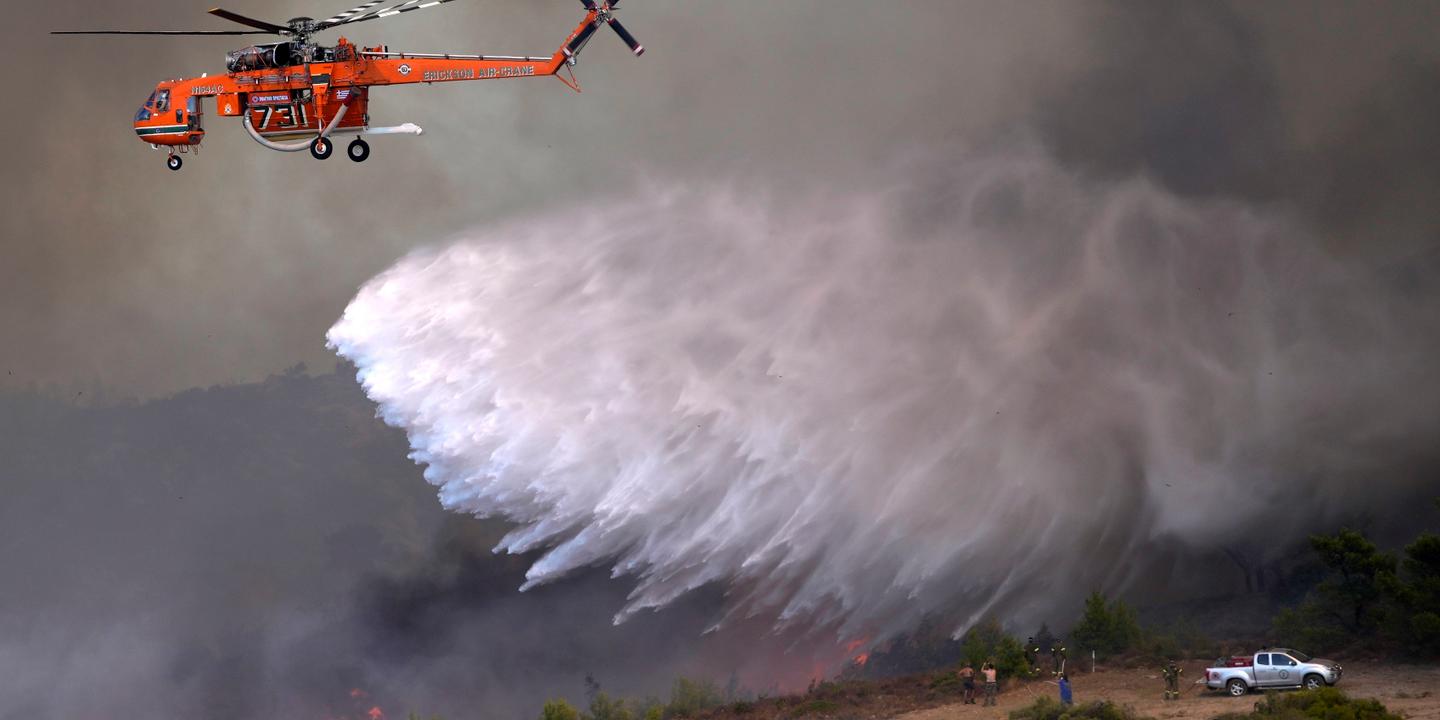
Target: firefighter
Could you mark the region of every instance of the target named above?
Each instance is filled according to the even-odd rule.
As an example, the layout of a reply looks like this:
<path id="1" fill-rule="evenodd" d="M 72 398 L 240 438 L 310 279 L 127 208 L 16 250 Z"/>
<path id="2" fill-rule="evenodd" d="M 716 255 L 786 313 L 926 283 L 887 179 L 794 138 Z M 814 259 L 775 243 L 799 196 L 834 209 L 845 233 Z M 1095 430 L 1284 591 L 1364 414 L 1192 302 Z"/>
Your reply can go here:
<path id="1" fill-rule="evenodd" d="M 1057 675 L 1064 675 L 1067 657 L 1067 650 L 1062 641 L 1058 639 L 1053 642 L 1051 647 L 1052 663 L 1052 672 Z"/>
<path id="2" fill-rule="evenodd" d="M 1179 688 L 1179 678 L 1183 671 L 1173 660 L 1170 660 L 1162 671 L 1166 686 L 1164 697 L 1165 700 L 1178 700 L 1180 695 Z"/>
<path id="3" fill-rule="evenodd" d="M 1027 667 L 1032 675 L 1038 675 L 1039 671 L 1038 662 L 1038 657 L 1040 649 L 1033 636 L 1027 638 L 1024 649 Z"/>

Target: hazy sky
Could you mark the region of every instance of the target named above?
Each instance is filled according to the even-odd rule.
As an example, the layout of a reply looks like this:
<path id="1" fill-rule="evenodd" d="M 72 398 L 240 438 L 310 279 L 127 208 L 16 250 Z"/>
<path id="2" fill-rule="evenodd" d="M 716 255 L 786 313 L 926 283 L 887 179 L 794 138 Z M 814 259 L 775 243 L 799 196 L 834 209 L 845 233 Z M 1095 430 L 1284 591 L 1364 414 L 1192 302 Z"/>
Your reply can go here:
<path id="1" fill-rule="evenodd" d="M 28 5 L 0 30 L 6 64 L 38 68 L 12 74 L 0 130 L 10 139 L 0 185 L 0 384 L 103 384 L 123 393 L 146 395 L 257 377 L 300 361 L 329 366 L 322 336 L 361 283 L 407 251 L 472 227 L 634 189 L 637 182 L 768 181 L 799 194 L 824 193 L 822 178 L 855 174 L 898 153 L 927 153 L 939 145 L 982 146 L 1010 135 L 1036 138 L 1070 167 L 1106 175 L 1148 173 L 1180 193 L 1257 199 L 1317 224 L 1333 247 L 1364 259 L 1404 257 L 1434 249 L 1438 214 L 1428 208 L 1440 184 L 1435 3 L 892 2 L 817 0 L 627 3 L 623 17 L 650 51 L 637 61 L 609 34 L 596 38 L 579 67 L 586 93 L 576 96 L 552 79 L 378 90 L 371 110 L 377 123 L 418 122 L 426 136 L 375 139 L 372 159 L 364 165 L 263 151 L 230 119 L 209 116 L 207 142 L 178 175 L 132 135 L 129 118 L 159 78 L 223 71 L 223 54 L 246 38 L 55 37 L 45 33 L 58 28 L 218 29 L 229 26 L 190 3 L 163 1 L 100 3 L 66 1 Z M 418 51 L 549 53 L 579 18 L 579 2 L 463 1 L 353 28 L 353 41 Z M 267 20 L 332 13 L 338 7 L 251 1 L 231 8 Z M 23 98 L 41 103 L 35 112 L 15 110 Z"/>

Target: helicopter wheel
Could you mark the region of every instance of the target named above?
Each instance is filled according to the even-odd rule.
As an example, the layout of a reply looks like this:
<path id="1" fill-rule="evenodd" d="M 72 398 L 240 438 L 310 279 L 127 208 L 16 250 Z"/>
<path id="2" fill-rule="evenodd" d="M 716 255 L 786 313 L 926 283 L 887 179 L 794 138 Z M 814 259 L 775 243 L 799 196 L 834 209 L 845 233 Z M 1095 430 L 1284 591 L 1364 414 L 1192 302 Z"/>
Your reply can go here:
<path id="1" fill-rule="evenodd" d="M 334 145 L 328 138 L 318 137 L 310 144 L 310 152 L 313 157 L 320 160 L 328 159 L 333 153 Z"/>
<path id="2" fill-rule="evenodd" d="M 177 171 L 181 169 L 183 162 L 181 158 L 177 155 L 172 154 L 167 157 L 167 167 L 173 171 Z"/>
<path id="3" fill-rule="evenodd" d="M 364 162 L 370 156 L 370 146 L 362 139 L 356 137 L 349 145 L 347 149 L 347 154 L 350 159 L 355 162 Z"/>

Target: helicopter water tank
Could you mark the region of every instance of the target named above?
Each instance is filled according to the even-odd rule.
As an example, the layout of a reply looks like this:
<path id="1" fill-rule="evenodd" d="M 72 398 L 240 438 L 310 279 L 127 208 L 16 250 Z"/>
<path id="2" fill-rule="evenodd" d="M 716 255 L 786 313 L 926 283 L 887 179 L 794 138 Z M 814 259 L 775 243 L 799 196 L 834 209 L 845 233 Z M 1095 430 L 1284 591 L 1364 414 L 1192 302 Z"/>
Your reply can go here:
<path id="1" fill-rule="evenodd" d="M 274 44 L 258 45 L 227 53 L 226 65 L 228 72 L 238 72 L 288 66 L 300 61 L 293 43 L 283 42 Z"/>

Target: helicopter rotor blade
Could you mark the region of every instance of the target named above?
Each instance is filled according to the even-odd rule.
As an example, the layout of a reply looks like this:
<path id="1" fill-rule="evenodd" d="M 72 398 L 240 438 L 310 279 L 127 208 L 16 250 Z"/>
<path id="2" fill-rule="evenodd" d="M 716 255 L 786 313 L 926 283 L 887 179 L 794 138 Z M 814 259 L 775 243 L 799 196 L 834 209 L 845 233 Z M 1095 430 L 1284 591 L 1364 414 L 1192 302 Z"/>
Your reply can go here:
<path id="1" fill-rule="evenodd" d="M 613 17 L 609 17 L 607 21 L 611 28 L 628 45 L 635 56 L 640 56 L 644 54 L 645 49 L 632 34 L 631 35 L 620 22 Z"/>
<path id="2" fill-rule="evenodd" d="M 292 31 L 287 27 L 251 18 L 220 8 L 213 8 L 207 12 L 213 15 L 244 25 L 266 31 L 272 34 L 289 35 Z"/>
<path id="3" fill-rule="evenodd" d="M 598 7 L 594 0 L 580 0 L 587 10 L 598 10 Z"/>
<path id="4" fill-rule="evenodd" d="M 359 16 L 363 15 L 372 8 L 383 3 L 386 0 L 369 0 L 362 4 L 351 9 L 337 14 L 318 23 L 316 28 L 324 28 L 346 23 Z"/>
<path id="5" fill-rule="evenodd" d="M 389 17 L 416 10 L 423 9 L 455 1 L 453 0 L 406 0 L 381 9 L 370 9 L 359 12 L 342 21 L 333 23 L 328 20 L 317 25 L 315 29 L 320 30 L 335 26 L 363 22 L 375 19 Z M 366 3 L 372 7 L 377 3 Z M 367 6 L 361 6 L 360 10 Z"/>
<path id="6" fill-rule="evenodd" d="M 50 31 L 51 35 L 152 35 L 175 36 L 226 36 L 249 35 L 269 35 L 274 33 L 259 30 L 249 31 L 116 31 L 107 30 L 103 31 Z"/>

